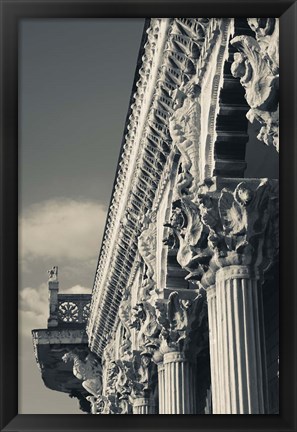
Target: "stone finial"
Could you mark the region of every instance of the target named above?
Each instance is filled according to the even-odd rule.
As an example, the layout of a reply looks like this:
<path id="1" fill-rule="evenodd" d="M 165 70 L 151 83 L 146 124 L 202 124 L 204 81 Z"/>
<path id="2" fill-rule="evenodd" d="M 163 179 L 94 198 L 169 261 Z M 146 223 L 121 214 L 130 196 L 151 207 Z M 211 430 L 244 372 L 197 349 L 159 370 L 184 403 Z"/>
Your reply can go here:
<path id="1" fill-rule="evenodd" d="M 58 281 L 58 266 L 54 266 L 49 270 L 47 272 L 49 275 L 49 281 Z"/>

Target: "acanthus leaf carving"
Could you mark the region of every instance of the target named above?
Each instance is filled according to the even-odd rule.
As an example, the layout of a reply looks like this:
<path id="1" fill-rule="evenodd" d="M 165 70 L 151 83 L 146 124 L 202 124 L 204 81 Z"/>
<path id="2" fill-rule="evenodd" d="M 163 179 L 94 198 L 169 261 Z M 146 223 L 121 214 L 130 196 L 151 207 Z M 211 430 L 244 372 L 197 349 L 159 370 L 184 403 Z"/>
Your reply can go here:
<path id="1" fill-rule="evenodd" d="M 156 319 L 156 311 L 154 306 L 147 301 L 145 302 L 137 303 L 132 312 L 132 316 L 130 326 L 131 328 L 135 328 L 138 332 L 137 338 L 140 349 L 144 350 L 151 349 L 155 346 L 157 347 L 159 343 L 159 339 L 160 327 Z"/>
<path id="2" fill-rule="evenodd" d="M 234 61 L 231 68 L 231 71 L 234 77 L 239 78 L 241 83 L 246 91 L 246 99 L 251 108 L 247 114 L 248 120 L 252 122 L 256 120 L 260 123 L 261 128 L 257 138 L 267 145 L 274 145 L 278 152 L 279 146 L 279 110 L 278 101 L 279 79 L 279 28 L 278 19 L 272 18 L 249 18 L 248 22 L 250 26 L 255 33 L 256 39 L 250 36 L 243 35 L 237 36 L 231 40 L 231 44 L 241 52 L 234 53 Z"/>
<path id="3" fill-rule="evenodd" d="M 233 265 L 247 265 L 261 268 L 265 271 L 278 251 L 278 234 L 277 230 L 278 222 L 278 192 L 276 182 L 263 179 L 255 186 L 247 181 L 240 182 L 233 190 L 226 188 L 218 191 L 210 192 L 208 186 L 201 186 L 198 196 L 201 219 L 209 231 L 208 240 L 209 247 L 213 252 L 207 277 L 214 275 L 217 268 Z"/>
<path id="4" fill-rule="evenodd" d="M 189 352 L 190 348 L 194 350 L 196 354 L 205 349 L 207 342 L 207 309 L 205 292 L 202 288 L 198 295 L 193 299 L 183 299 L 178 292 L 172 292 L 167 300 L 159 300 L 156 304 L 158 321 L 161 327 L 161 332 L 160 336 L 161 342 L 160 350 L 163 354 L 170 351 Z"/>
<path id="5" fill-rule="evenodd" d="M 181 267 L 189 272 L 187 279 L 200 279 L 203 274 L 210 258 L 211 254 L 207 246 L 207 231 L 203 223 L 201 222 L 198 205 L 187 197 L 184 197 L 180 200 L 175 202 L 170 221 L 164 225 L 169 228 L 170 228 L 169 237 L 163 241 L 170 247 L 178 249 L 176 258 Z"/>
<path id="6" fill-rule="evenodd" d="M 151 396 L 154 390 L 155 385 L 157 380 L 157 373 L 155 364 L 152 361 L 152 354 L 146 351 L 141 352 L 139 351 L 135 351 L 133 357 L 131 369 L 132 369 L 131 387 L 132 389 L 132 397 L 135 398 L 143 397 L 146 398 Z"/>

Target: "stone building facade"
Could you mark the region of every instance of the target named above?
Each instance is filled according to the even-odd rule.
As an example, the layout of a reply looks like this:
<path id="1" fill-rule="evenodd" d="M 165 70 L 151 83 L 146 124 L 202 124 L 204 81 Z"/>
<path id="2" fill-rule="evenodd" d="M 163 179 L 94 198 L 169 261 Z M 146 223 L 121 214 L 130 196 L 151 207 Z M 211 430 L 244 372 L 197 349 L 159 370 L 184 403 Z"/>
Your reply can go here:
<path id="1" fill-rule="evenodd" d="M 278 36 L 278 19 L 154 18 L 146 22 L 122 148 L 109 210 L 84 332 L 84 346 L 65 349 L 62 360 L 73 368 L 74 377 L 80 382 L 79 395 L 88 401 L 93 414 L 265 414 L 278 413 L 278 184 L 276 168 L 278 155 L 278 87 L 279 77 Z M 268 176 L 256 171 L 261 153 L 260 148 L 267 145 L 263 165 Z M 55 309 L 53 305 L 49 322 L 56 329 Z M 40 349 L 37 330 L 35 334 L 35 350 Z M 54 282 L 54 273 L 49 280 L 50 288 Z M 77 373 L 83 363 L 84 370 Z"/>

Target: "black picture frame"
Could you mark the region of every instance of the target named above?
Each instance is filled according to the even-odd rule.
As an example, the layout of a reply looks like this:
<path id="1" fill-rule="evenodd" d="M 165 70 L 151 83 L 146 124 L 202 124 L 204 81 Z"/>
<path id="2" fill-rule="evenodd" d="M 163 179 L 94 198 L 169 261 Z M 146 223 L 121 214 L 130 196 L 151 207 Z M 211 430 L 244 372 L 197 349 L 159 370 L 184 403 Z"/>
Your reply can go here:
<path id="1" fill-rule="evenodd" d="M 297 198 L 296 177 L 297 165 L 296 128 L 297 110 L 296 85 L 297 57 L 296 53 L 297 29 L 297 1 L 272 0 L 268 1 L 223 1 L 138 1 L 63 0 L 54 1 L 0 0 L 1 14 L 1 155 L 1 293 L 0 306 L 1 328 L 1 388 L 0 401 L 1 431 L 130 431 L 219 431 L 223 430 L 246 431 L 297 431 L 296 401 L 297 387 L 296 360 L 296 316 L 297 304 L 296 267 L 296 214 Z M 281 205 L 280 222 L 281 271 L 280 310 L 280 415 L 218 415 L 202 416 L 190 415 L 174 416 L 166 415 L 134 416 L 104 416 L 64 415 L 18 415 L 18 260 L 18 50 L 18 22 L 24 18 L 48 18 L 165 17 L 169 16 L 200 17 L 280 17 L 280 25 L 280 201 Z"/>

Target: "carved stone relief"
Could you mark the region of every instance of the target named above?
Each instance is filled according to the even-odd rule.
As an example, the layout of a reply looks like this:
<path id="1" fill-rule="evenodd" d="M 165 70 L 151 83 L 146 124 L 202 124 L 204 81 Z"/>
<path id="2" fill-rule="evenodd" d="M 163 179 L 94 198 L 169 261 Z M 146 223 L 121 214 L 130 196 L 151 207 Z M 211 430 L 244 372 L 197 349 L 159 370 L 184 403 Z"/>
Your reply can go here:
<path id="1" fill-rule="evenodd" d="M 140 291 L 139 300 L 143 301 L 147 300 L 150 296 L 152 291 L 156 288 L 155 277 L 156 255 L 156 215 L 154 214 L 149 215 L 144 217 L 143 229 L 138 239 L 138 251 L 145 264 L 143 279 L 142 285 Z"/>
<path id="2" fill-rule="evenodd" d="M 232 65 L 231 71 L 234 77 L 239 78 L 241 83 L 246 91 L 246 99 L 251 108 L 247 114 L 247 118 L 252 122 L 256 120 L 261 124 L 261 128 L 257 138 L 268 145 L 273 145 L 278 151 L 279 147 L 279 107 L 278 103 L 279 83 L 279 20 L 276 18 L 249 18 L 248 22 L 250 26 L 255 33 L 256 38 L 244 35 L 238 36 L 231 40 L 231 44 L 239 50 L 240 52 L 234 54 L 234 62 Z"/>
<path id="3" fill-rule="evenodd" d="M 65 363 L 69 361 L 73 361 L 73 375 L 81 381 L 84 389 L 89 393 L 96 398 L 101 394 L 102 390 L 102 368 L 97 356 L 90 352 L 86 356 L 82 356 L 82 354 L 78 353 L 74 350 L 64 354 L 62 359 Z"/>
<path id="4" fill-rule="evenodd" d="M 174 91 L 173 95 L 174 105 L 174 110 L 169 122 L 169 131 L 174 145 L 181 156 L 180 172 L 178 175 L 176 187 L 176 195 L 173 199 L 178 199 L 184 196 L 191 196 L 195 185 L 194 179 L 199 177 L 197 170 L 198 152 L 199 133 L 200 121 L 200 106 L 197 97 L 201 88 L 197 86 L 192 86 L 187 95 L 182 87 Z"/>
<path id="5" fill-rule="evenodd" d="M 233 265 L 246 265 L 261 269 L 265 271 L 278 253 L 278 190 L 276 182 L 263 179 L 255 187 L 248 181 L 239 182 L 233 191 L 225 187 L 219 191 L 211 192 L 209 188 L 210 183 L 201 187 L 198 195 L 201 220 L 208 229 L 208 247 L 213 253 L 208 271 L 202 278 L 201 282 L 207 286 L 213 285 L 215 273 L 218 268 Z"/>
<path id="6" fill-rule="evenodd" d="M 133 309 L 132 314 L 130 327 L 136 329 L 138 333 L 138 344 L 140 349 L 144 351 L 151 352 L 151 350 L 158 346 L 159 340 L 160 327 L 156 319 L 156 310 L 154 306 L 147 301 L 147 302 L 138 303 Z"/>
<path id="7" fill-rule="evenodd" d="M 175 351 L 188 353 L 191 348 L 193 354 L 197 355 L 206 348 L 208 339 L 207 316 L 207 308 L 205 292 L 201 290 L 197 297 L 192 300 L 188 299 L 183 299 L 178 292 L 172 292 L 169 296 L 168 300 L 160 300 L 156 303 L 157 313 L 157 319 L 161 327 L 161 331 L 160 335 L 161 343 L 160 350 L 162 354 Z"/>
<path id="8" fill-rule="evenodd" d="M 177 254 L 176 258 L 181 267 L 189 272 L 187 279 L 195 280 L 200 279 L 205 270 L 205 265 L 208 264 L 211 254 L 207 247 L 207 231 L 200 219 L 199 206 L 188 198 L 185 197 L 174 203 L 171 217 L 169 222 L 163 226 L 170 228 L 169 236 L 163 240 L 165 244 L 174 249 L 177 249 Z"/>

